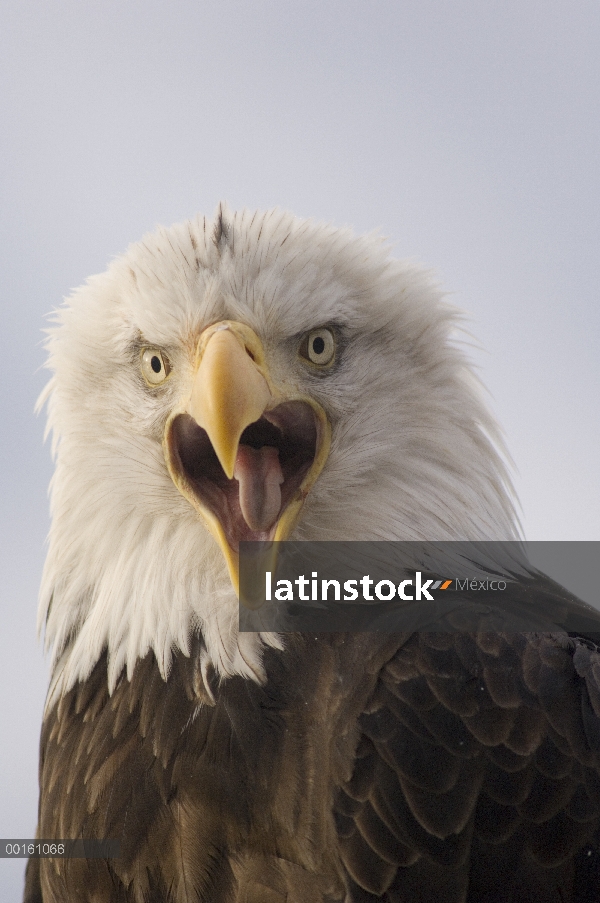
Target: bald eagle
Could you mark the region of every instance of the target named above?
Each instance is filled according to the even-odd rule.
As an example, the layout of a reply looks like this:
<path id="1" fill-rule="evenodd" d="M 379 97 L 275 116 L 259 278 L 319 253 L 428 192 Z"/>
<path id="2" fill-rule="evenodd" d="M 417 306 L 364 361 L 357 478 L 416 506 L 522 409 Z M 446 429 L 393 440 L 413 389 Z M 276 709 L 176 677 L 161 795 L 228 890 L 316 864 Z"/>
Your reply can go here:
<path id="1" fill-rule="evenodd" d="M 117 858 L 32 858 L 27 867 L 25 903 L 352 903 L 600 901 L 600 659 L 593 635 L 572 635 L 563 627 L 538 632 L 241 633 L 238 621 L 238 549 L 242 541 L 518 540 L 519 530 L 500 437 L 456 336 L 457 317 L 428 273 L 415 264 L 394 260 L 382 239 L 296 218 L 280 210 L 231 212 L 221 204 L 213 220 L 201 217 L 150 235 L 75 292 L 58 312 L 48 340 L 51 380 L 45 395 L 56 463 L 51 492 L 52 522 L 38 617 L 54 656 L 41 737 L 39 839 L 118 839 Z M 541 579 L 528 584 L 541 606 L 552 589 Z"/>

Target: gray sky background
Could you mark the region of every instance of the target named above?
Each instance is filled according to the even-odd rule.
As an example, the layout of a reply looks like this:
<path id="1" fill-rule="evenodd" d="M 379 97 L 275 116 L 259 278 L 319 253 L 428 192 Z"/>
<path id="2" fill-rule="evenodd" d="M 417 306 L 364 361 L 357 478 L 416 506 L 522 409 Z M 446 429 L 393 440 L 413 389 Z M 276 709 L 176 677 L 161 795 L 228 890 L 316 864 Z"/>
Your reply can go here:
<path id="1" fill-rule="evenodd" d="M 158 223 L 170 224 L 198 211 L 211 213 L 221 198 L 236 206 L 280 206 L 364 232 L 378 228 L 393 241 L 397 256 L 416 258 L 436 270 L 452 301 L 471 315 L 471 331 L 484 350 L 472 350 L 513 457 L 527 538 L 537 540 L 600 540 L 600 500 L 598 472 L 600 373 L 600 196 L 600 7 L 596 0 L 456 0 L 372 2 L 206 2 L 199 0 L 3 1 L 0 10 L 0 335 L 2 339 L 0 550 L 2 572 L 0 646 L 0 837 L 32 837 L 36 825 L 38 737 L 46 682 L 45 664 L 35 637 L 36 598 L 48 525 L 46 489 L 52 469 L 47 446 L 42 445 L 43 418 L 33 418 L 34 401 L 45 383 L 41 339 L 44 317 L 63 296 Z M 0 861 L 0 898 L 20 898 L 23 862 Z"/>

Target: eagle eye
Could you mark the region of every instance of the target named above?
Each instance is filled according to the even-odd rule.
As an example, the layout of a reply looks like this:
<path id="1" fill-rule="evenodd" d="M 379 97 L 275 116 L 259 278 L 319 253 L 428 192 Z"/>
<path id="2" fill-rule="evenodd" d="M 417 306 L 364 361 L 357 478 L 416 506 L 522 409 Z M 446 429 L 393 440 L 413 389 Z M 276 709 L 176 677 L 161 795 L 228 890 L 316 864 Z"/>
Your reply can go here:
<path id="1" fill-rule="evenodd" d="M 170 372 L 170 364 L 168 359 L 164 352 L 157 348 L 153 347 L 145 347 L 141 353 L 141 368 L 142 374 L 147 384 L 153 387 L 161 384 L 166 379 Z"/>
<path id="2" fill-rule="evenodd" d="M 329 366 L 333 363 L 335 355 L 335 337 L 333 331 L 325 326 L 312 330 L 304 336 L 300 346 L 299 353 L 303 358 L 318 367 L 325 367 Z"/>

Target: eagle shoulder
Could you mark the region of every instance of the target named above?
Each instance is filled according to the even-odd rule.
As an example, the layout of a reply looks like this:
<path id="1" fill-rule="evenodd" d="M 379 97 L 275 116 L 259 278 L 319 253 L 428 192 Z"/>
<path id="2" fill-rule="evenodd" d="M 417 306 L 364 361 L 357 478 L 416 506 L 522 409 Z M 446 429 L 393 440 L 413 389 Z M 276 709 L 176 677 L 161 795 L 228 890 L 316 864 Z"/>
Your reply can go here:
<path id="1" fill-rule="evenodd" d="M 599 829 L 600 825 L 600 655 L 594 641 L 560 631 L 550 634 L 502 634 L 483 631 L 471 633 L 417 633 L 401 646 L 382 670 L 375 689 L 359 721 L 361 734 L 352 779 L 340 786 L 335 803 L 341 857 L 347 870 L 353 901 L 424 899 L 450 903 L 466 901 L 594 901 L 600 897 Z"/>

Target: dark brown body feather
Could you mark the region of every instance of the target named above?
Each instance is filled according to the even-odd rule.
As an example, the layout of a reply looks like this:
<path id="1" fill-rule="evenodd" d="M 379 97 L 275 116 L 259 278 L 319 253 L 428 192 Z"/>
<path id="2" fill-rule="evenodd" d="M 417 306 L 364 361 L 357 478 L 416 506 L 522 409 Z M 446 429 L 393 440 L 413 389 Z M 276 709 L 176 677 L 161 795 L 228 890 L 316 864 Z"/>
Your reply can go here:
<path id="1" fill-rule="evenodd" d="M 123 678 L 112 695 L 108 695 L 105 659 L 46 716 L 41 740 L 39 837 L 48 838 L 99 837 L 121 840 L 119 860 L 31 860 L 28 869 L 25 903 L 315 903 L 319 901 L 410 903 L 598 903 L 600 899 L 600 657 L 593 642 L 564 633 L 505 635 L 483 631 L 467 633 L 370 634 L 289 637 L 285 653 L 268 651 L 265 662 L 269 680 L 263 688 L 237 677 L 213 687 L 214 705 L 199 675 L 200 640 L 189 659 L 178 653 L 167 683 L 161 678 L 152 655 L 139 662 L 131 681 Z"/>

